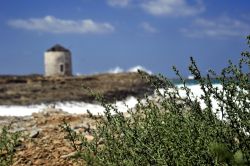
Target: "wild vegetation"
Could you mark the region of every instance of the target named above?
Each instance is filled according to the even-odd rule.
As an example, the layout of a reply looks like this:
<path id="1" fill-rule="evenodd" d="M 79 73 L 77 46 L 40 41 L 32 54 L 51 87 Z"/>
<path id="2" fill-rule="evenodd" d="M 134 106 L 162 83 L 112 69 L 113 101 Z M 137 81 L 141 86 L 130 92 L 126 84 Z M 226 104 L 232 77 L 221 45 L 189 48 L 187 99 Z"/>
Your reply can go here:
<path id="1" fill-rule="evenodd" d="M 15 148 L 18 144 L 19 143 L 18 139 L 20 138 L 20 132 L 16 132 L 12 133 L 9 131 L 9 127 L 3 127 L 0 133 L 0 165 L 2 166 L 6 166 L 11 165 L 13 161 L 13 157 L 15 152 Z"/>
<path id="2" fill-rule="evenodd" d="M 183 85 L 183 89 L 186 93 L 186 97 L 181 96 L 179 89 L 163 76 L 151 76 L 141 72 L 142 76 L 157 90 L 158 99 L 152 99 L 146 96 L 146 102 L 140 101 L 135 110 L 129 110 L 126 116 L 118 111 L 115 106 L 106 103 L 104 99 L 98 95 L 95 95 L 106 109 L 105 114 L 102 120 L 98 120 L 97 128 L 94 133 L 94 140 L 89 141 L 81 134 L 77 134 L 65 123 L 64 128 L 67 133 L 67 137 L 71 142 L 77 152 L 76 159 L 83 158 L 87 165 L 250 165 L 250 80 L 249 76 L 250 68 L 250 53 L 246 51 L 242 53 L 238 64 L 233 64 L 230 60 L 228 67 L 224 68 L 219 75 L 211 70 L 206 76 L 202 76 L 200 71 L 192 57 L 189 69 L 191 73 L 198 82 L 203 92 L 199 99 L 193 95 L 178 70 L 174 67 L 176 74 L 182 81 Z M 223 89 L 212 86 L 211 77 L 218 79 Z M 217 100 L 218 108 L 213 107 L 212 99 Z M 204 101 L 206 106 L 202 109 L 200 101 Z M 250 35 L 247 39 L 250 48 Z"/>

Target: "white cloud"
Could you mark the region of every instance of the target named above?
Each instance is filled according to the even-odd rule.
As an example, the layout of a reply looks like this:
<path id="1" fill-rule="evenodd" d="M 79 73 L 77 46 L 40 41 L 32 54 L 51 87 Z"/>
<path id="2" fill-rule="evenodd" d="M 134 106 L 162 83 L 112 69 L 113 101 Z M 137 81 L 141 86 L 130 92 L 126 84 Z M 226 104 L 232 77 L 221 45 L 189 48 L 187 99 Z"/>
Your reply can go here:
<path id="1" fill-rule="evenodd" d="M 186 36 L 191 37 L 214 37 L 218 38 L 233 37 L 239 37 L 248 35 L 250 31 L 250 25 L 249 23 L 227 17 L 223 16 L 225 17 L 220 17 L 216 19 L 212 20 L 201 18 L 196 19 L 191 26 L 186 28 L 182 28 L 181 30 Z"/>
<path id="2" fill-rule="evenodd" d="M 141 26 L 146 32 L 155 33 L 158 31 L 157 29 L 147 22 L 143 22 L 142 24 L 141 22 Z"/>
<path id="3" fill-rule="evenodd" d="M 114 6 L 120 7 L 124 7 L 128 6 L 131 0 L 107 0 L 108 5 L 115 7 Z"/>
<path id="4" fill-rule="evenodd" d="M 36 18 L 26 19 L 28 20 L 22 19 L 10 20 L 7 24 L 13 27 L 28 30 L 33 30 L 42 32 L 46 32 L 59 34 L 66 33 L 89 34 L 99 34 L 108 33 L 114 31 L 115 29 L 111 24 L 106 22 L 102 23 L 99 23 L 94 21 L 90 19 L 80 20 L 67 20 L 61 19 L 51 16 L 47 16 L 43 18 Z"/>
<path id="5" fill-rule="evenodd" d="M 196 0 L 196 4 L 195 5 L 191 5 L 187 3 L 187 0 L 150 0 L 146 2 L 141 4 L 141 6 L 144 10 L 150 14 L 158 16 L 185 16 L 196 15 L 204 11 L 205 9 L 204 5 L 203 5 L 201 0 Z"/>

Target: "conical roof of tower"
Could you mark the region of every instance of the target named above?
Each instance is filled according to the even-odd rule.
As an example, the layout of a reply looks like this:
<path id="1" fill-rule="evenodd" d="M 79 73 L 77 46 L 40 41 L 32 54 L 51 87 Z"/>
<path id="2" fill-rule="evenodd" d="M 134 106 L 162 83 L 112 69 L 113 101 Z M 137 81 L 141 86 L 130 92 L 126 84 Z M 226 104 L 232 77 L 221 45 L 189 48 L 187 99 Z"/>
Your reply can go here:
<path id="1" fill-rule="evenodd" d="M 57 44 L 47 50 L 47 52 L 58 52 L 56 51 L 65 52 L 69 52 L 71 51 L 65 48 L 59 44 Z"/>

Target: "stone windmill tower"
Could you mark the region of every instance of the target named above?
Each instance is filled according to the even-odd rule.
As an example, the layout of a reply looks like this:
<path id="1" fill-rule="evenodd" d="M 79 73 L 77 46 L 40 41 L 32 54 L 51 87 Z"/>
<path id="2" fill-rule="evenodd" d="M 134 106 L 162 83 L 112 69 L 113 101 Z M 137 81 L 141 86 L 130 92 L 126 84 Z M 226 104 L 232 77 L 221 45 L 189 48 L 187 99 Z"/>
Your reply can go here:
<path id="1" fill-rule="evenodd" d="M 45 69 L 45 76 L 72 76 L 72 67 L 71 54 L 70 50 L 67 49 L 58 44 L 54 46 L 46 51 L 44 55 Z"/>

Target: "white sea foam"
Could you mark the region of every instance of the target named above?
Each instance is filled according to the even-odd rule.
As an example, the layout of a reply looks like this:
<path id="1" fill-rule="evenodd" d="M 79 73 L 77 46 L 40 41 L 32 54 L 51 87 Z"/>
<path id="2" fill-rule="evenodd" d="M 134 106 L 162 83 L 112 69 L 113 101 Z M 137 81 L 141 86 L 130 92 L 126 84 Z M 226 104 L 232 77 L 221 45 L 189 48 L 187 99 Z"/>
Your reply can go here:
<path id="1" fill-rule="evenodd" d="M 193 95 L 189 96 L 194 100 L 196 97 L 200 103 L 202 109 L 206 108 L 206 105 L 203 100 L 200 99 L 201 95 L 204 95 L 203 91 L 201 89 L 200 85 L 194 84 L 195 85 L 191 85 L 187 86 L 191 91 Z M 182 89 L 183 87 L 183 85 L 177 85 L 178 90 L 179 88 L 179 93 L 182 98 L 183 96 L 183 98 L 187 96 L 186 93 L 186 91 Z M 214 111 L 215 110 L 218 108 L 218 104 L 214 98 L 211 98 L 212 103 Z M 219 89 L 217 90 L 221 90 L 222 88 L 223 87 L 219 84 L 215 84 L 212 86 Z M 164 94 L 165 90 L 163 89 L 159 89 L 159 93 L 162 95 Z M 173 89 L 169 89 L 168 91 L 170 92 L 172 91 L 173 93 Z M 155 94 L 156 96 L 156 93 Z"/>
<path id="2" fill-rule="evenodd" d="M 144 71 L 145 72 L 151 75 L 152 73 L 153 75 L 153 72 L 140 65 L 139 65 L 132 67 L 126 70 L 125 70 L 122 68 L 118 66 L 115 66 L 117 67 L 111 69 L 106 72 L 114 74 L 125 72 L 130 72 L 134 73 L 138 72 L 138 70 Z"/>
<path id="3" fill-rule="evenodd" d="M 190 88 L 191 92 L 195 95 L 193 95 L 193 100 L 196 96 L 198 100 L 199 100 L 201 108 L 203 109 L 206 108 L 206 105 L 203 100 L 200 100 L 201 95 L 204 95 L 203 91 L 201 89 L 200 85 L 191 85 L 187 87 Z M 214 112 L 218 107 L 218 104 L 216 100 L 213 98 L 211 98 L 213 108 Z M 184 90 L 180 90 L 180 93 L 181 97 L 185 97 L 186 96 L 186 92 Z M 220 84 L 214 84 L 213 86 L 218 88 L 219 91 L 220 89 L 221 91 L 222 87 Z M 183 86 L 180 85 L 176 87 L 180 88 Z"/>
<path id="4" fill-rule="evenodd" d="M 115 74 L 124 72 L 124 71 L 121 67 L 117 66 L 118 67 L 113 68 L 108 71 L 108 73 Z"/>
<path id="5" fill-rule="evenodd" d="M 53 104 L 53 107 L 60 109 L 61 109 L 66 112 L 74 114 L 86 114 L 88 109 L 93 115 L 103 114 L 105 110 L 101 105 L 82 102 L 64 102 L 62 103 L 57 103 Z M 49 107 L 51 107 L 50 106 L 43 104 L 39 105 L 23 106 L 9 106 L 1 105 L 0 108 L 0 116 L 28 116 L 34 113 L 40 112 Z M 117 109 L 121 112 L 125 112 L 129 109 L 135 107 L 137 103 L 137 99 L 134 97 L 129 97 L 124 101 L 120 101 L 116 102 Z"/>
<path id="6" fill-rule="evenodd" d="M 151 75 L 152 73 L 153 75 L 153 72 L 149 70 L 142 66 L 138 65 L 138 66 L 133 67 L 129 69 L 128 68 L 128 72 L 138 72 L 138 70 L 144 71 L 145 72 Z"/>
<path id="7" fill-rule="evenodd" d="M 92 114 L 96 115 L 99 114 L 103 114 L 105 110 L 101 105 L 82 102 L 64 102 L 60 103 L 55 103 L 54 106 L 56 108 L 61 109 L 66 112 L 74 114 L 86 114 L 88 109 Z M 1 105 L 0 108 L 0 116 L 27 116 L 33 114 L 31 113 L 36 113 L 41 111 L 49 107 L 48 105 L 42 104 L 41 105 L 21 106 L 9 106 Z M 134 97 L 129 97 L 125 100 L 116 102 L 116 105 L 118 109 L 118 111 L 122 112 L 126 112 L 129 108 L 133 108 L 135 107 L 137 103 L 137 99 Z M 194 96 L 199 98 L 203 93 L 199 85 L 192 85 L 188 86 L 191 90 L 193 92 Z M 218 105 L 214 99 L 212 99 L 212 103 L 215 111 L 217 107 L 218 109 Z M 180 90 L 181 97 L 185 97 L 186 95 L 184 90 Z M 200 101 L 202 109 L 206 107 L 205 103 L 202 101 Z M 217 89 L 221 89 L 221 85 L 217 84 L 215 86 L 219 88 Z M 179 84 L 178 88 L 182 87 Z M 162 92 L 163 94 L 163 90 L 159 90 Z"/>

